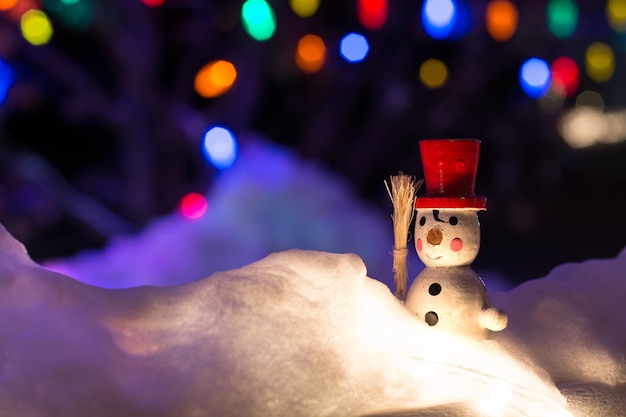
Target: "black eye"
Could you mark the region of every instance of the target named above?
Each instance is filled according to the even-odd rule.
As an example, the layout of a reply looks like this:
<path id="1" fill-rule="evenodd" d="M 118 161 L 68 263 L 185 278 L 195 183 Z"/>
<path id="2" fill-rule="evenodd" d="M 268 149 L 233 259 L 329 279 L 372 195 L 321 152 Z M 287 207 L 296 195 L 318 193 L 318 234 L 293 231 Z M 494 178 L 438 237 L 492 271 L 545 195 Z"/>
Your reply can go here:
<path id="1" fill-rule="evenodd" d="M 426 221 L 426 220 L 425 216 L 422 216 L 419 220 L 419 222 L 420 226 L 424 226 Z"/>
<path id="2" fill-rule="evenodd" d="M 451 218 L 450 216 L 449 223 L 450 225 L 454 226 L 458 224 L 458 218 L 456 216 L 452 216 Z"/>

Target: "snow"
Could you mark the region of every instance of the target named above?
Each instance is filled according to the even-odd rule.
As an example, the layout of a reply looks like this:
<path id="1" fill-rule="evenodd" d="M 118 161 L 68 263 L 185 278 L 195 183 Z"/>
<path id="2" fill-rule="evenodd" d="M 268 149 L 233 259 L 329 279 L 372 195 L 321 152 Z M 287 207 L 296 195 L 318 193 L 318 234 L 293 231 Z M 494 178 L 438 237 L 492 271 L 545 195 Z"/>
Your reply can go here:
<path id="1" fill-rule="evenodd" d="M 495 340 L 515 356 L 529 359 L 548 372 L 556 383 L 592 381 L 613 385 L 626 383 L 626 327 L 623 316 L 626 297 L 626 248 L 613 260 L 589 260 L 583 263 L 559 265 L 544 279 L 527 281 L 511 291 L 493 294 L 495 302 L 507 306 L 508 313 L 514 317 L 510 322 L 511 332 L 493 336 Z"/>
<path id="2" fill-rule="evenodd" d="M 358 255 L 298 250 L 279 252 L 241 268 L 217 273 L 191 283 L 167 287 L 144 286 L 124 289 L 107 289 L 88 285 L 41 267 L 29 259 L 23 246 L 2 229 L 0 235 L 0 316 L 4 318 L 0 342 L 3 359 L 0 377 L 0 415 L 25 416 L 90 415 L 149 416 L 352 416 L 372 414 L 397 415 L 439 415 L 562 416 L 625 415 L 624 360 L 626 326 L 620 316 L 626 286 L 620 276 L 626 265 L 626 250 L 616 258 L 560 267 L 547 277 L 493 296 L 509 312 L 511 326 L 488 341 L 477 342 L 439 333 L 412 317 L 384 284 L 367 276 L 366 266 Z M 572 408 L 558 389 L 561 384 Z"/>
<path id="3" fill-rule="evenodd" d="M 242 267 L 271 253 L 295 248 L 333 252 L 349 252 L 357 254 L 365 261 L 371 274 L 389 286 L 393 286 L 393 276 L 390 265 L 392 261 L 393 231 L 391 220 L 392 204 L 388 214 L 359 200 L 347 183 L 315 163 L 299 159 L 289 149 L 266 143 L 261 139 L 252 136 L 243 138 L 240 156 L 232 169 L 221 172 L 207 194 L 208 212 L 199 220 L 190 220 L 175 214 L 157 219 L 138 235 L 119 236 L 102 251 L 85 251 L 71 258 L 47 260 L 43 263 L 49 268 L 76 278 L 86 283 L 109 288 L 130 287 L 140 285 L 174 285 L 199 279 L 217 271 Z M 411 253 L 409 261 L 415 268 L 421 265 L 415 253 Z M 381 191 L 385 188 L 381 178 Z M 159 261 L 146 263 L 146 259 Z"/>
<path id="4" fill-rule="evenodd" d="M 385 245 L 365 245 L 363 235 L 392 243 L 390 220 L 366 208 L 357 211 L 357 202 L 344 185 L 314 166 L 299 163 L 278 149 L 252 148 L 240 157 L 248 162 L 222 176 L 209 195 L 210 212 L 201 220 L 190 222 L 174 215 L 156 222 L 139 235 L 121 238 L 106 249 L 49 264 L 66 273 L 55 272 L 31 260 L 25 247 L 0 226 L 0 415 L 21 417 L 90 416 L 174 417 L 183 416 L 511 416 L 626 416 L 626 325 L 623 302 L 626 297 L 626 249 L 616 257 L 558 266 L 548 276 L 491 294 L 492 303 L 509 312 L 509 327 L 486 340 L 476 341 L 440 333 L 415 319 L 392 294 L 387 280 L 392 257 L 372 251 Z M 272 236 L 272 201 L 284 205 L 280 215 L 294 232 Z M 262 158 L 271 158 L 278 171 L 263 172 Z M 245 227 L 234 228 L 238 218 Z M 321 219 L 336 216 L 335 222 Z"/>

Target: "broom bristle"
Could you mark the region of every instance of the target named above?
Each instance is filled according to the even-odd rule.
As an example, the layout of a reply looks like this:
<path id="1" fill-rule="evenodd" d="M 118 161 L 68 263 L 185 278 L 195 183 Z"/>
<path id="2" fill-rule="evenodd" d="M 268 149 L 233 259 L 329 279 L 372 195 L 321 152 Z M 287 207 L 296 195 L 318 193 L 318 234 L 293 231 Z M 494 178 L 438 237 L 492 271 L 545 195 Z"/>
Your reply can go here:
<path id="1" fill-rule="evenodd" d="M 399 299 L 404 300 L 406 296 L 408 272 L 407 261 L 407 239 L 410 225 L 414 215 L 414 204 L 416 192 L 422 181 L 416 182 L 414 177 L 401 173 L 390 177 L 390 183 L 384 182 L 393 205 L 394 210 L 392 216 L 394 228 L 393 269 L 396 288 L 396 295 Z"/>

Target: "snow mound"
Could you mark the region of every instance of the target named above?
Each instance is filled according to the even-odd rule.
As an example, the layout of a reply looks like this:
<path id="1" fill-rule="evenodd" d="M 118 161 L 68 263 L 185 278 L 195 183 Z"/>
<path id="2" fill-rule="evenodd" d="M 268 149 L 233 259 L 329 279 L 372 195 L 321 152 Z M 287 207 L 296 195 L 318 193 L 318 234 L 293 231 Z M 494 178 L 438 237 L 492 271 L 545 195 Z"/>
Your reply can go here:
<path id="1" fill-rule="evenodd" d="M 218 176 L 206 196 L 210 208 L 201 219 L 189 220 L 175 213 L 156 219 L 136 235 L 118 236 L 103 250 L 84 251 L 73 257 L 43 261 L 44 266 L 90 284 L 110 288 L 131 287 L 141 285 L 175 285 L 200 279 L 214 272 L 241 267 L 272 253 L 295 248 L 331 252 L 349 252 L 357 254 L 367 263 L 370 273 L 391 287 L 393 283 L 392 263 L 393 229 L 390 214 L 393 207 L 389 202 L 389 214 L 367 205 L 342 178 L 332 174 L 313 162 L 302 160 L 287 148 L 248 138 L 235 165 Z M 420 266 L 415 253 L 410 253 L 410 261 Z"/>
<path id="2" fill-rule="evenodd" d="M 532 360 L 548 372 L 556 383 L 592 381 L 613 385 L 626 383 L 626 361 L 624 357 L 626 345 L 626 322 L 623 318 L 624 304 L 626 297 L 626 248 L 614 259 L 595 259 L 576 264 L 572 263 L 558 266 L 546 278 L 528 281 L 507 292 L 494 294 L 492 298 L 507 306 L 510 317 L 510 331 L 493 337 L 508 349 Z"/>
<path id="3" fill-rule="evenodd" d="M 626 321 L 624 317 L 626 294 L 626 248 L 615 259 L 592 259 L 584 262 L 563 264 L 553 269 L 545 278 L 528 281 L 509 291 L 491 295 L 494 302 L 505 307 L 509 315 L 508 330 L 494 335 L 493 339 L 509 353 L 544 370 L 560 388 L 567 399 L 570 409 L 578 416 L 626 416 Z"/>
<path id="4" fill-rule="evenodd" d="M 171 287 L 147 286 L 123 289 L 108 289 L 91 286 L 40 267 L 25 257 L 23 247 L 2 228 L 0 256 L 14 260 L 0 265 L 0 314 L 4 319 L 0 342 L 3 362 L 0 374 L 0 415 L 23 416 L 197 416 L 357 416 L 380 411 L 413 409 L 417 415 L 428 415 L 433 408 L 450 407 L 465 416 L 493 406 L 503 416 L 568 416 L 563 398 L 552 384 L 518 362 L 493 342 L 471 342 L 435 333 L 410 315 L 384 284 L 369 278 L 363 261 L 357 255 L 295 250 L 276 253 L 242 268 L 218 273 L 195 282 Z"/>

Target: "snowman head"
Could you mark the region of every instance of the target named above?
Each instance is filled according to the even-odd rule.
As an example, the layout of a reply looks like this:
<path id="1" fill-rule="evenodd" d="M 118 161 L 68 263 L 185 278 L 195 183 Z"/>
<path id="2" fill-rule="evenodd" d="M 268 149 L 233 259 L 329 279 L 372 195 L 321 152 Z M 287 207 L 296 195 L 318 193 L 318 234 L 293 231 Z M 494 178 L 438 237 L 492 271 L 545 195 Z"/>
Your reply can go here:
<path id="1" fill-rule="evenodd" d="M 440 267 L 463 266 L 471 264 L 477 256 L 480 246 L 480 227 L 477 210 L 459 209 L 418 209 L 416 216 L 414 239 L 418 256 L 427 267 Z"/>

